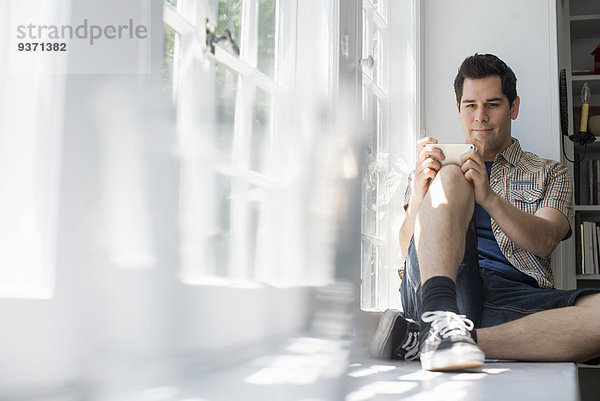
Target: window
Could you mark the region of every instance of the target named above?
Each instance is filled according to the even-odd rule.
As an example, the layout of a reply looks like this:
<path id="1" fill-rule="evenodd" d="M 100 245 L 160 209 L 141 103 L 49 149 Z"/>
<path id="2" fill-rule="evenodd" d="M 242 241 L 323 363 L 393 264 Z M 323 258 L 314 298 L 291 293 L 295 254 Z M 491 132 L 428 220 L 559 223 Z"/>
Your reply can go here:
<path id="1" fill-rule="evenodd" d="M 177 148 L 180 163 L 180 189 L 181 279 L 187 283 L 221 283 L 257 281 L 294 284 L 324 282 L 330 275 L 330 271 L 306 268 L 307 226 L 302 224 L 307 202 L 302 197 L 306 184 L 308 144 L 303 142 L 315 134 L 302 126 L 302 107 L 294 102 L 302 87 L 297 73 L 298 43 L 312 38 L 299 39 L 298 14 L 305 13 L 310 3 L 300 3 L 296 0 L 220 0 L 214 3 L 188 0 L 166 0 L 164 7 L 165 33 L 165 79 L 171 86 L 175 104 Z M 313 2 L 311 6 L 328 18 L 331 5 L 327 2 Z M 329 77 L 329 66 L 325 63 L 325 69 L 312 78 L 314 83 L 319 84 L 319 75 Z M 206 30 L 214 35 L 214 41 L 206 43 Z M 321 37 L 328 52 L 330 41 L 326 35 Z M 314 27 L 315 35 L 321 34 L 322 27 Z M 318 23 L 307 19 L 308 28 Z"/>
<path id="2" fill-rule="evenodd" d="M 404 262 L 399 254 L 398 234 L 404 211 L 402 205 L 405 185 L 414 161 L 415 142 L 420 128 L 418 109 L 419 94 L 417 86 L 419 66 L 418 57 L 419 1 L 397 2 L 386 0 L 362 0 L 362 114 L 368 130 L 367 161 L 363 181 L 361 242 L 362 258 L 361 307 L 366 310 L 383 310 L 387 308 L 401 308 L 399 293 L 400 280 L 398 272 Z M 394 74 L 389 73 L 392 65 Z"/>
<path id="3" fill-rule="evenodd" d="M 326 281 L 332 272 L 317 263 L 332 256 L 315 256 L 310 248 L 316 229 L 307 222 L 306 195 L 319 185 L 309 181 L 305 170 L 311 142 L 319 138 L 319 116 L 302 122 L 297 116 L 332 97 L 336 78 L 333 51 L 337 46 L 336 2 L 281 0 L 220 0 L 212 9 L 200 1 L 177 0 L 165 3 L 166 36 L 173 56 L 168 63 L 176 107 L 176 132 L 180 162 L 180 215 L 182 280 L 189 283 L 226 283 L 231 280 L 279 282 Z M 362 113 L 370 131 L 368 174 L 364 176 L 362 235 L 362 308 L 371 309 L 399 306 L 397 270 L 401 265 L 397 247 L 398 216 L 402 214 L 400 200 L 414 152 L 414 139 L 419 131 L 416 82 L 417 66 L 416 41 L 418 0 L 399 4 L 385 0 L 363 0 L 362 8 Z M 206 28 L 200 15 L 207 15 L 217 40 L 212 55 L 199 38 Z M 299 93 L 310 94 L 308 102 L 300 101 Z M 389 66 L 392 62 L 395 69 L 392 77 Z"/>
<path id="4" fill-rule="evenodd" d="M 362 15 L 362 114 L 370 133 L 367 145 L 368 164 L 363 186 L 364 191 L 362 221 L 362 275 L 361 298 L 363 307 L 373 307 L 379 304 L 378 299 L 382 282 L 385 278 L 386 252 L 388 247 L 386 235 L 387 217 L 384 209 L 386 205 L 384 185 L 389 167 L 389 142 L 388 138 L 389 100 L 389 81 L 387 77 L 388 50 L 387 43 L 388 26 L 386 18 L 387 14 L 387 1 L 364 0 Z"/>

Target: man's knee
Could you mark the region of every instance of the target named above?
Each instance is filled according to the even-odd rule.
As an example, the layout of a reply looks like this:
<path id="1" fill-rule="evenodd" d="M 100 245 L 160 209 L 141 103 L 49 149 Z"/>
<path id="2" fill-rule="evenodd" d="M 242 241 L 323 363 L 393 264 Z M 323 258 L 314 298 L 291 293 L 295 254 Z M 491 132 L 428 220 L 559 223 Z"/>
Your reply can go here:
<path id="1" fill-rule="evenodd" d="M 600 293 L 595 293 L 593 294 L 589 294 L 578 297 L 575 303 L 575 306 L 579 306 L 592 307 L 600 308 Z"/>
<path id="2" fill-rule="evenodd" d="M 468 182 L 464 176 L 460 166 L 455 165 L 447 165 L 441 168 L 438 172 L 434 180 L 440 181 L 444 185 L 461 186 L 468 185 Z"/>
<path id="3" fill-rule="evenodd" d="M 430 192 L 432 189 L 432 195 L 434 195 L 445 198 L 446 202 L 458 202 L 467 205 L 474 202 L 474 196 L 471 183 L 467 181 L 460 167 L 456 165 L 447 165 L 439 170 L 430 187 Z"/>

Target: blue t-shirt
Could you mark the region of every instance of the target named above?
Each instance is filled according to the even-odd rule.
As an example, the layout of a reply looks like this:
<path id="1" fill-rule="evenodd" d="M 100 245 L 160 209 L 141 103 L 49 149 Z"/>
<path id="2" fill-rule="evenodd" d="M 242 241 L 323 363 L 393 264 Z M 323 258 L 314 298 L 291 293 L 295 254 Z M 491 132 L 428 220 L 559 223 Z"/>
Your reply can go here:
<path id="1" fill-rule="evenodd" d="M 491 217 L 484 208 L 475 203 L 475 219 L 477 231 L 478 247 L 479 263 L 480 267 L 495 271 L 512 280 L 527 283 L 532 285 L 538 287 L 536 280 L 518 270 L 505 258 L 500 249 L 492 231 L 491 222 Z M 485 162 L 489 181 L 493 162 Z"/>

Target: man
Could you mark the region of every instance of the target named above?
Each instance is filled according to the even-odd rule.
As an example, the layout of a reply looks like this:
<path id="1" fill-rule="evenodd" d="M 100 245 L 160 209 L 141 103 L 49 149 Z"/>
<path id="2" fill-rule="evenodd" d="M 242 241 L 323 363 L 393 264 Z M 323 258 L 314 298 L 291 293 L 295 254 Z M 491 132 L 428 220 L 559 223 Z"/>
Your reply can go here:
<path id="1" fill-rule="evenodd" d="M 475 145 L 477 149 L 463 156 L 461 166 L 452 165 L 440 166 L 444 156 L 439 149 L 427 150 L 425 144 L 438 142 L 433 138 L 424 138 L 418 142 L 418 158 L 411 187 L 407 192 L 406 216 L 400 231 L 400 246 L 406 260 L 401 290 L 404 315 L 392 309 L 384 313 L 370 347 L 372 356 L 389 359 L 412 359 L 420 355 L 422 369 L 445 371 L 483 366 L 484 358 L 542 361 L 586 361 L 600 356 L 600 289 L 554 290 L 549 256 L 560 241 L 571 235 L 572 185 L 565 167 L 557 162 L 543 159 L 521 149 L 518 140 L 511 136 L 511 121 L 518 117 L 520 100 L 516 92 L 516 78 L 512 70 L 497 56 L 476 54 L 464 60 L 455 79 L 456 104 L 466 141 Z"/>

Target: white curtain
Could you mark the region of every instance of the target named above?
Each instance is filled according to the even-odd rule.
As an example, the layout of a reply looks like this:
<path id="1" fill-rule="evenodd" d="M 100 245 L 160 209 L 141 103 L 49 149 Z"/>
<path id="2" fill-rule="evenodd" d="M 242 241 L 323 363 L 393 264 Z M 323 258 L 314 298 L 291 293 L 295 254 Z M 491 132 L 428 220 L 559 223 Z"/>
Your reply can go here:
<path id="1" fill-rule="evenodd" d="M 33 21 L 44 21 L 57 24 L 63 23 L 68 19 L 69 1 L 53 0 L 10 0 L 0 3 L 0 18 L 3 19 L 0 30 L 0 85 L 0 161 L 0 227 L 0 297 L 19 298 L 49 298 L 53 296 L 53 282 L 55 261 L 56 225 L 58 209 L 60 162 L 65 74 L 67 63 L 66 55 L 44 54 L 40 52 L 21 52 L 17 51 L 16 26 L 29 24 Z"/>

